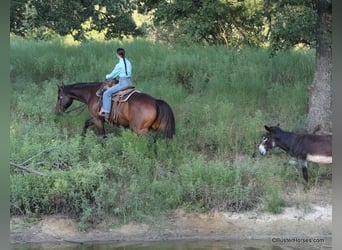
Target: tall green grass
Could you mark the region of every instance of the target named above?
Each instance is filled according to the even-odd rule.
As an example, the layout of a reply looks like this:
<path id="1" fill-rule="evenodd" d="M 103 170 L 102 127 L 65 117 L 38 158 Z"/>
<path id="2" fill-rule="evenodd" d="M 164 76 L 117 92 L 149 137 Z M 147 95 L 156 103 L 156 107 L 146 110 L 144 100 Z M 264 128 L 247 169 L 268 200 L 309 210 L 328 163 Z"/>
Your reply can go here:
<path id="1" fill-rule="evenodd" d="M 82 227 L 109 216 L 116 216 L 122 222 L 141 218 L 147 214 L 157 215 L 170 209 L 183 208 L 205 211 L 214 209 L 224 211 L 241 211 L 256 208 L 278 213 L 288 203 L 282 196 L 282 187 L 294 179 L 301 182 L 299 171 L 296 178 L 288 175 L 283 166 L 284 158 L 260 158 L 257 154 L 257 146 L 260 141 L 264 124 L 272 125 L 278 123 L 288 130 L 299 130 L 304 127 L 306 120 L 308 91 L 307 87 L 313 78 L 314 68 L 314 51 L 301 51 L 281 53 L 272 58 L 265 49 L 247 49 L 239 51 L 218 46 L 214 47 L 173 47 L 141 40 L 126 42 L 90 42 L 76 46 L 67 45 L 60 41 L 36 42 L 11 39 L 11 123 L 10 127 L 11 147 L 11 162 L 21 163 L 47 174 L 43 177 L 21 172 L 11 168 L 11 214 L 40 214 L 63 213 L 78 219 Z M 99 139 L 90 129 L 84 138 L 80 136 L 87 114 L 86 110 L 79 114 L 73 113 L 55 116 L 53 109 L 57 99 L 57 84 L 104 80 L 105 74 L 110 73 L 116 61 L 113 53 L 118 46 L 125 46 L 127 57 L 133 62 L 133 81 L 137 88 L 169 103 L 174 111 L 176 120 L 176 135 L 172 141 L 159 140 L 154 144 L 126 129 L 107 127 L 109 131 L 107 140 Z"/>

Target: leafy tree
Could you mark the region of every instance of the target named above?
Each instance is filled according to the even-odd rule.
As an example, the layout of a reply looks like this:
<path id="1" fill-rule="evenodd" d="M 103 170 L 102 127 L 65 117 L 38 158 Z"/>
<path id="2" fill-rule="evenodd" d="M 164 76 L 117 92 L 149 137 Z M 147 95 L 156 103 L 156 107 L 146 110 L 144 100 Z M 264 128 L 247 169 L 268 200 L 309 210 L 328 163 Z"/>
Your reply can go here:
<path id="1" fill-rule="evenodd" d="M 20 36 L 24 36 L 27 29 L 29 28 L 30 24 L 30 20 L 32 17 L 33 13 L 29 13 L 28 10 L 31 9 L 28 5 L 28 0 L 14 0 L 10 1 L 10 31 Z"/>
<path id="2" fill-rule="evenodd" d="M 72 0 L 56 0 L 52 1 L 34 0 L 16 0 L 11 1 L 10 14 L 11 18 L 10 23 L 10 31 L 21 36 L 27 36 L 30 32 L 44 28 L 51 30 L 60 35 L 64 35 L 71 34 L 77 40 L 81 40 L 85 38 L 85 33 L 90 30 L 95 30 L 100 32 L 104 32 L 107 39 L 114 38 L 121 38 L 130 35 L 139 35 L 140 31 L 137 27 L 132 17 L 134 7 L 129 1 L 123 0 L 112 1 L 110 0 L 95 0 L 97 1 L 85 0 L 80 1 Z M 88 27 L 84 26 L 85 21 L 89 23 Z"/>
<path id="3" fill-rule="evenodd" d="M 332 129 L 332 119 L 331 102 L 332 90 L 331 91 L 332 78 L 332 0 L 271 0 L 273 7 L 271 11 L 271 15 L 273 19 L 271 23 L 271 33 L 270 40 L 272 52 L 273 53 L 280 49 L 288 49 L 300 43 L 312 47 L 316 47 L 316 65 L 314 79 L 309 89 L 308 118 L 307 131 L 312 132 L 321 130 L 323 132 L 330 132 Z"/>
<path id="4" fill-rule="evenodd" d="M 160 0 L 147 0 L 143 1 L 137 1 L 138 11 L 141 13 L 148 13 L 152 14 L 155 28 L 157 29 L 158 39 L 162 39 L 171 42 L 197 43 L 212 44 L 225 44 L 228 46 L 236 46 L 242 44 L 259 45 L 263 42 L 264 37 L 261 31 L 264 29 L 263 16 L 263 1 L 211 0 L 176 0 L 172 1 Z"/>
<path id="5" fill-rule="evenodd" d="M 271 48 L 273 53 L 280 49 L 289 49 L 298 44 L 303 44 L 311 47 L 315 46 L 316 40 L 317 7 L 316 0 L 270 0 L 269 3 L 272 7 L 268 10 L 272 20 L 270 23 L 270 40 Z"/>
<path id="6" fill-rule="evenodd" d="M 317 39 L 316 54 L 316 66 L 313 83 L 310 87 L 309 107 L 308 116 L 308 130 L 312 132 L 313 131 L 320 130 L 324 132 L 331 132 L 332 130 L 332 88 L 331 89 L 332 81 L 332 0 L 318 0 L 317 25 L 318 27 L 316 35 Z"/>

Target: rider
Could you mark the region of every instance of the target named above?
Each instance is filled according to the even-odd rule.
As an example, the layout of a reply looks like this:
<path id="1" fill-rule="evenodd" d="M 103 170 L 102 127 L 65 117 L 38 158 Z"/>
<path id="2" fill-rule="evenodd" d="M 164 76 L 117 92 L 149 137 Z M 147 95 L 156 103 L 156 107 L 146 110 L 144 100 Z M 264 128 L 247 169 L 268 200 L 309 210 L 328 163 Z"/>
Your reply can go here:
<path id="1" fill-rule="evenodd" d="M 106 75 L 106 80 L 112 80 L 118 77 L 119 78 L 119 82 L 106 90 L 103 94 L 103 96 L 101 114 L 106 119 L 104 120 L 108 122 L 109 118 L 109 114 L 111 109 L 112 100 L 111 102 L 111 96 L 115 93 L 127 87 L 132 86 L 131 78 L 132 72 L 132 67 L 131 62 L 127 59 L 125 57 L 125 50 L 122 48 L 118 48 L 116 51 L 116 56 L 119 60 L 119 61 L 115 66 L 112 72 L 111 73 Z"/>

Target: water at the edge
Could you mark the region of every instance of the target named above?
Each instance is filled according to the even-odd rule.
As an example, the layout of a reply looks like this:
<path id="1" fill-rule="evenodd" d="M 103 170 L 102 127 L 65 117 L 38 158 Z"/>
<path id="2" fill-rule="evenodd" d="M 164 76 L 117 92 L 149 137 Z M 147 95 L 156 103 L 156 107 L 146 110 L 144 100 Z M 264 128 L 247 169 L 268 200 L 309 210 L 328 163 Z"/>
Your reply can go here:
<path id="1" fill-rule="evenodd" d="M 291 239 L 292 242 L 288 242 L 280 241 L 280 239 L 258 240 L 240 240 L 242 241 L 233 240 L 225 241 L 227 240 L 207 241 L 202 240 L 190 241 L 183 241 L 179 240 L 175 241 L 143 242 L 118 242 L 96 243 L 75 244 L 73 243 L 56 243 L 50 244 L 46 243 L 42 244 L 13 244 L 11 250 L 39 250 L 43 249 L 56 250 L 196 250 L 210 250 L 208 249 L 219 250 L 223 249 L 226 250 L 325 250 L 332 249 L 332 242 L 331 238 L 327 239 L 314 239 L 308 238 L 306 239 Z"/>

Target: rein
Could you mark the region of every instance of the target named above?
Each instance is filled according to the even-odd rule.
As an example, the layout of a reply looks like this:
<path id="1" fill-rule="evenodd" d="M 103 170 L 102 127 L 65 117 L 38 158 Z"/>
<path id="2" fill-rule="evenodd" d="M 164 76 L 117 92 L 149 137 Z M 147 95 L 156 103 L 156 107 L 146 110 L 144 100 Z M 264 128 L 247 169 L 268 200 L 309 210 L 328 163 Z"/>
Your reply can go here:
<path id="1" fill-rule="evenodd" d="M 65 113 L 70 113 L 76 110 L 80 109 L 80 111 L 73 116 L 75 116 L 79 115 L 83 112 L 86 107 L 86 105 L 84 104 L 82 104 L 72 109 L 65 111 Z"/>

